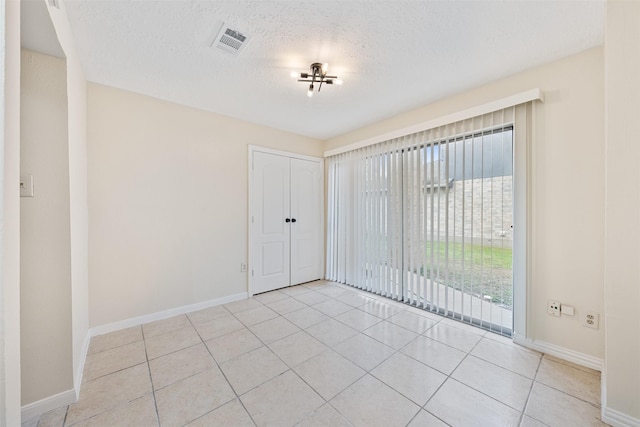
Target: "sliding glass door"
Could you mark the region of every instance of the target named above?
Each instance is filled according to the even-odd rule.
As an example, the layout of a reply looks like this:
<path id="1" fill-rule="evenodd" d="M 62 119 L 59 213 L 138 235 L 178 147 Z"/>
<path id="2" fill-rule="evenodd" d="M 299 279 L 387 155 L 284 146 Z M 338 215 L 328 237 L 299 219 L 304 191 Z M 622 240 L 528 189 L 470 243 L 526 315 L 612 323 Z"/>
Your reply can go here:
<path id="1" fill-rule="evenodd" d="M 338 281 L 507 335 L 512 333 L 513 279 L 512 258 L 513 236 L 513 110 L 502 110 L 494 114 L 410 135 L 329 158 L 329 194 L 327 278 Z"/>
<path id="2" fill-rule="evenodd" d="M 512 233 L 513 129 L 509 127 L 438 141 L 404 150 L 403 163 L 404 184 L 403 227 L 406 252 L 404 256 L 403 300 L 435 312 L 507 334 L 511 334 L 512 316 Z"/>

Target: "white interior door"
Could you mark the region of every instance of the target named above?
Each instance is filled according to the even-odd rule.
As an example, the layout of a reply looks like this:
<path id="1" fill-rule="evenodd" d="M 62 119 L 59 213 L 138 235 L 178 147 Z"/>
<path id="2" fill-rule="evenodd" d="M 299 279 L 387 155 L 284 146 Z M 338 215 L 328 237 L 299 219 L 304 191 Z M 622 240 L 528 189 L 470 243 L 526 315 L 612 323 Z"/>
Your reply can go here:
<path id="1" fill-rule="evenodd" d="M 304 159 L 257 151 L 253 151 L 252 160 L 252 189 L 251 238 L 250 244 L 251 256 L 251 292 L 255 294 L 322 278 L 323 274 L 323 190 L 323 168 L 321 160 Z"/>
<path id="2" fill-rule="evenodd" d="M 298 284 L 322 278 L 322 252 L 323 248 L 322 233 L 322 167 L 320 162 L 291 158 L 291 219 L 296 221 L 291 223 L 291 284 Z"/>
<path id="3" fill-rule="evenodd" d="M 284 222 L 289 218 L 290 206 L 290 158 L 255 151 L 253 159 L 253 216 L 252 269 L 253 276 L 252 289 L 253 293 L 258 293 L 289 286 L 290 282 L 290 222 Z"/>

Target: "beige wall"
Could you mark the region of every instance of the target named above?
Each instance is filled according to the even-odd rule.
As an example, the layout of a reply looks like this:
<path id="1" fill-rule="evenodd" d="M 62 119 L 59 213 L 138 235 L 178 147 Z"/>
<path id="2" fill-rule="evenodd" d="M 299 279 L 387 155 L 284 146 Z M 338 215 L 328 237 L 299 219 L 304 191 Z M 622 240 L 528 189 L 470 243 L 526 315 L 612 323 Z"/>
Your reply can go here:
<path id="1" fill-rule="evenodd" d="M 607 22 L 605 35 L 606 99 L 606 230 L 605 247 L 606 335 L 606 356 L 603 403 L 605 420 L 614 425 L 640 425 L 640 288 L 640 142 L 637 126 L 640 115 L 640 42 L 640 2 L 607 1 Z"/>
<path id="2" fill-rule="evenodd" d="M 535 106 L 530 180 L 532 188 L 530 218 L 532 229 L 531 242 L 531 274 L 528 327 L 531 339 L 558 346 L 597 358 L 604 357 L 604 340 L 603 327 L 596 331 L 582 326 L 580 320 L 586 309 L 603 313 L 604 175 L 604 124 L 603 53 L 601 48 L 595 48 L 576 55 L 443 100 L 327 141 L 324 146 L 327 150 L 430 120 L 534 88 L 543 89 L 546 102 Z M 547 299 L 554 299 L 575 307 L 577 315 L 558 318 L 546 314 Z"/>
<path id="3" fill-rule="evenodd" d="M 21 172 L 34 175 L 34 198 L 21 198 L 21 321 L 22 401 L 23 405 L 72 389 L 71 286 L 69 187 L 69 154 L 68 149 L 66 64 L 63 60 L 24 50 L 22 54 L 21 87 Z"/>
<path id="4" fill-rule="evenodd" d="M 20 211 L 19 184 L 20 156 L 20 2 L 0 0 L 0 61 L 2 65 L 0 84 L 0 175 L 2 182 L 0 189 L 0 421 L 0 427 L 19 426 L 21 422 L 20 345 Z"/>
<path id="5" fill-rule="evenodd" d="M 323 147 L 319 141 L 96 84 L 88 84 L 88 166 L 90 322 L 93 327 L 247 291 L 247 274 L 240 271 L 240 264 L 247 261 L 248 144 L 321 157 Z"/>

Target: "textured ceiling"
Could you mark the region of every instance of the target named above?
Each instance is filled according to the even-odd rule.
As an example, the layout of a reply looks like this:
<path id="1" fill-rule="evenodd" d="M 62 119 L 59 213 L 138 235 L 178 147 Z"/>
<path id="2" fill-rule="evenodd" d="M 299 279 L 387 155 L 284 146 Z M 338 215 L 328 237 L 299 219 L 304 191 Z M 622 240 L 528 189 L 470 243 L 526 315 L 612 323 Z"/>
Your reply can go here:
<path id="1" fill-rule="evenodd" d="M 20 4 L 21 36 L 21 47 L 59 58 L 65 58 L 65 55 L 60 45 L 52 22 L 47 9 L 47 5 L 44 1 L 28 0 L 22 0 Z"/>
<path id="2" fill-rule="evenodd" d="M 132 91 L 316 138 L 326 139 L 499 78 L 602 44 L 605 1 L 182 1 L 66 0 L 65 4 L 86 77 L 91 81 Z M 311 62 L 329 62 L 329 74 L 336 74 L 345 81 L 343 86 L 326 86 L 312 98 L 306 97 L 306 86 L 290 77 L 291 71 L 307 71 Z M 207 45 L 223 23 L 251 37 L 243 51 L 235 57 Z"/>

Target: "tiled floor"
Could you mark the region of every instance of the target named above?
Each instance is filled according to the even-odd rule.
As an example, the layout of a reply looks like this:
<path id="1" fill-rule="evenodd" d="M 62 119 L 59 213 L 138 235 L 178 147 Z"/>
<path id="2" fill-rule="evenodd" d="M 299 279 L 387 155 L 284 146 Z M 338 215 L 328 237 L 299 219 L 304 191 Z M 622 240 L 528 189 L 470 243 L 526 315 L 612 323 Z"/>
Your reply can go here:
<path id="1" fill-rule="evenodd" d="M 332 282 L 319 281 L 286 289 L 92 338 L 79 402 L 43 415 L 40 420 L 25 421 L 23 427 L 101 426 L 368 426 L 600 426 L 600 373 L 516 346 L 508 339 Z"/>

